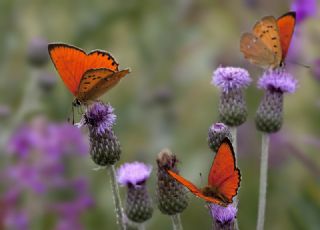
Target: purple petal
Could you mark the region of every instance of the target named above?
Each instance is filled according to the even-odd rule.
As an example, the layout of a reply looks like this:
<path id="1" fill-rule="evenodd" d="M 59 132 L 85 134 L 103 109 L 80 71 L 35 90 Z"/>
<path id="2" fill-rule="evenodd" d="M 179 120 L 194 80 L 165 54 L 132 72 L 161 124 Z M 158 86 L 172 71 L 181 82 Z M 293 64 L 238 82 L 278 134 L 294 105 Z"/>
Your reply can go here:
<path id="1" fill-rule="evenodd" d="M 127 185 L 139 186 L 140 183 L 142 183 L 148 179 L 150 175 L 152 170 L 152 166 L 151 165 L 147 165 L 143 163 L 139 162 L 133 162 L 131 163 L 126 163 L 120 166 L 120 167 L 117 171 L 117 181 L 122 185 Z"/>
<path id="2" fill-rule="evenodd" d="M 241 68 L 231 67 L 218 67 L 214 72 L 212 78 L 211 84 L 212 84 L 218 87 L 222 90 L 226 92 L 227 92 L 231 89 L 235 88 L 238 89 L 248 87 L 251 82 L 252 81 L 247 70 Z"/>
<path id="3" fill-rule="evenodd" d="M 116 120 L 116 116 L 113 112 L 114 110 L 111 105 L 102 103 L 103 102 L 98 102 L 89 107 L 85 115 L 86 124 L 90 125 L 90 126 L 94 127 L 96 132 L 101 135 L 102 134 L 107 130 L 110 130 L 114 124 Z"/>
<path id="4" fill-rule="evenodd" d="M 274 70 L 268 70 L 264 72 L 263 76 L 259 79 L 258 84 L 258 88 L 261 88 L 267 90 L 275 90 L 280 91 L 283 93 L 294 93 L 297 87 L 297 80 L 289 73 L 286 70 L 282 69 L 278 69 Z"/>
<path id="5" fill-rule="evenodd" d="M 226 207 L 220 206 L 221 205 L 210 204 L 209 206 L 211 214 L 215 219 L 217 221 L 222 224 L 228 223 L 234 220 L 235 220 L 237 213 L 237 208 L 232 204 L 231 204 Z"/>

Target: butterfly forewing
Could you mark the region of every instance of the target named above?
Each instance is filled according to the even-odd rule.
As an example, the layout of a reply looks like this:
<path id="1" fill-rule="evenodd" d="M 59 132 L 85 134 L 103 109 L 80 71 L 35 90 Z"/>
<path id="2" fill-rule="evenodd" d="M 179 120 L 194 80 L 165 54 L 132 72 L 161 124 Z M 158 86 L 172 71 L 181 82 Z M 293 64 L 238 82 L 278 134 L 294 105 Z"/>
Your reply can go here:
<path id="1" fill-rule="evenodd" d="M 70 91 L 75 95 L 82 76 L 85 70 L 84 61 L 86 55 L 84 51 L 78 48 L 63 44 L 49 44 L 48 48 L 50 56 L 60 76 Z"/>
<path id="2" fill-rule="evenodd" d="M 243 54 L 244 54 L 245 58 L 249 60 L 251 63 L 255 64 L 264 68 L 268 68 L 276 62 L 276 58 L 272 51 L 268 49 L 266 45 L 258 38 L 254 35 L 250 33 L 244 33 L 241 38 L 240 45 L 240 49 Z"/>
<path id="3" fill-rule="evenodd" d="M 217 188 L 218 192 L 222 195 L 227 198 L 229 203 L 231 203 L 233 198 L 237 193 L 239 187 L 240 181 L 240 171 L 236 166 L 235 157 L 231 142 L 226 137 L 222 143 L 219 148 L 213 162 L 208 178 L 208 184 L 214 188 Z"/>
<path id="4" fill-rule="evenodd" d="M 296 13 L 294 12 L 289 12 L 285 14 L 277 19 L 277 23 L 279 31 L 281 47 L 282 49 L 282 60 L 283 62 L 287 54 L 291 41 L 294 31 L 296 20 Z"/>
<path id="5" fill-rule="evenodd" d="M 275 57 L 275 61 L 276 62 L 272 63 L 272 67 L 280 66 L 278 65 L 280 64 L 282 57 L 282 51 L 280 41 L 280 37 L 276 19 L 272 16 L 268 16 L 263 18 L 258 22 L 256 23 L 253 29 L 253 35 L 254 35 L 260 39 L 266 46 L 269 50 L 271 50 Z"/>
<path id="6" fill-rule="evenodd" d="M 109 69 L 103 68 L 99 69 L 92 69 L 87 71 L 83 76 L 79 85 L 79 88 L 76 94 L 77 99 L 82 102 L 91 101 L 96 99 L 106 92 L 114 86 L 125 76 L 129 73 L 129 70 L 127 69 L 121 71 L 115 72 Z"/>
<path id="7" fill-rule="evenodd" d="M 179 175 L 171 170 L 167 170 L 168 174 L 170 175 L 176 180 L 180 183 L 182 184 L 191 192 L 196 196 L 205 200 L 212 203 L 218 204 L 224 206 L 226 206 L 222 201 L 213 197 L 206 196 L 202 193 L 201 189 L 200 189 L 197 187 L 192 183 Z"/>

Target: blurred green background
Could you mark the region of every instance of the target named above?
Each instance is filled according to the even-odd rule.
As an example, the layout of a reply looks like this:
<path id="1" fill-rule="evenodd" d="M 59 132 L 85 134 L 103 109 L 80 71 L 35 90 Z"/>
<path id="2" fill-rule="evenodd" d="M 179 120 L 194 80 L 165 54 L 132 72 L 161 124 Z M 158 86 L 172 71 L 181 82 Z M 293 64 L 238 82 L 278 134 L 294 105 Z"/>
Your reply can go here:
<path id="1" fill-rule="evenodd" d="M 1 168 L 14 164 L 5 153 L 7 141 L 17 127 L 40 116 L 51 122 L 66 122 L 71 112 L 72 96 L 64 85 L 50 61 L 40 67 L 31 62 L 32 55 L 42 55 L 41 45 L 50 42 L 63 42 L 80 47 L 87 51 L 98 49 L 109 50 L 120 64 L 120 69 L 129 67 L 131 72 L 122 82 L 100 99 L 112 105 L 118 118 L 115 130 L 123 148 L 120 163 L 137 160 L 154 165 L 153 173 L 148 183 L 149 190 L 155 201 L 156 166 L 155 161 L 158 151 L 167 146 L 179 157 L 181 174 L 198 185 L 204 186 L 199 174 L 207 175 L 213 156 L 207 145 L 207 132 L 210 125 L 218 120 L 219 90 L 210 84 L 212 72 L 220 65 L 244 67 L 249 71 L 254 81 L 245 93 L 249 111 L 248 121 L 238 129 L 238 163 L 241 170 L 242 178 L 239 194 L 238 219 L 240 229 L 255 229 L 258 200 L 260 145 L 260 135 L 254 124 L 255 112 L 264 93 L 254 85 L 263 71 L 245 61 L 239 49 L 239 41 L 242 33 L 251 29 L 255 22 L 265 15 L 279 16 L 290 10 L 292 2 L 252 0 L 230 1 L 184 0 L 171 1 L 165 0 L 151 1 L 141 0 L 81 1 L 1 0 L 0 5 L 0 107 Z M 320 221 L 320 75 L 318 59 L 320 59 L 320 22 L 318 10 L 315 15 L 300 22 L 297 26 L 295 36 L 288 59 L 292 58 L 306 65 L 311 65 L 310 69 L 288 63 L 289 71 L 299 80 L 299 87 L 296 93 L 285 96 L 284 111 L 284 124 L 281 132 L 272 137 L 270 157 L 266 218 L 265 229 L 319 229 Z M 88 177 L 90 194 L 96 204 L 81 214 L 81 224 L 84 229 L 116 229 L 114 208 L 108 176 L 104 170 L 94 171 L 95 166 L 89 156 L 75 160 L 78 175 Z M 190 195 L 189 207 L 181 214 L 184 229 L 211 229 L 211 219 L 203 201 Z M 171 219 L 161 214 L 155 205 L 154 217 L 146 224 L 147 229 L 171 229 Z M 31 229 L 55 229 L 52 220 L 42 225 L 36 224 L 45 221 L 39 216 L 34 216 Z M 76 112 L 78 121 L 81 114 Z M 2 192 L 8 188 L 2 186 Z M 124 187 L 121 191 L 125 197 Z"/>

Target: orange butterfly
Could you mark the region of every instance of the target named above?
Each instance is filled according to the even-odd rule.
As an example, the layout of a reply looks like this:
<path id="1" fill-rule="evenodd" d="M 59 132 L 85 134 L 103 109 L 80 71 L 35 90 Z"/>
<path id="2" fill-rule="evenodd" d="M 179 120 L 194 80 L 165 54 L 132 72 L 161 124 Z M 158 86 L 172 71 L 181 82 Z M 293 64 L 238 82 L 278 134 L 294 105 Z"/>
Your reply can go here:
<path id="1" fill-rule="evenodd" d="M 290 44 L 292 36 L 294 31 L 296 19 L 296 12 L 289 12 L 276 19 L 272 16 L 267 16 L 258 21 L 253 28 L 252 33 L 244 33 L 241 38 L 240 45 L 240 49 L 246 59 L 248 59 L 251 63 L 255 64 L 264 68 L 276 68 L 282 66 L 286 57 Z"/>
<path id="2" fill-rule="evenodd" d="M 89 102 L 97 99 L 114 86 L 125 76 L 130 72 L 128 68 L 120 71 L 118 69 L 118 64 L 112 56 L 108 52 L 101 50 L 94 50 L 87 54 L 86 52 L 79 48 L 70 45 L 59 43 L 53 43 L 48 45 L 48 50 L 52 61 L 60 76 L 70 91 L 75 97 L 73 104 L 75 106 L 88 103 Z"/>
<path id="3" fill-rule="evenodd" d="M 195 195 L 209 202 L 223 206 L 226 206 L 231 203 L 233 198 L 237 193 L 238 189 L 240 185 L 240 170 L 236 167 L 234 150 L 231 143 L 228 138 L 225 138 L 219 148 L 213 162 L 209 173 L 208 180 L 208 185 L 201 189 L 200 189 L 190 182 L 171 170 L 167 169 L 167 173 L 180 183 L 186 187 Z"/>

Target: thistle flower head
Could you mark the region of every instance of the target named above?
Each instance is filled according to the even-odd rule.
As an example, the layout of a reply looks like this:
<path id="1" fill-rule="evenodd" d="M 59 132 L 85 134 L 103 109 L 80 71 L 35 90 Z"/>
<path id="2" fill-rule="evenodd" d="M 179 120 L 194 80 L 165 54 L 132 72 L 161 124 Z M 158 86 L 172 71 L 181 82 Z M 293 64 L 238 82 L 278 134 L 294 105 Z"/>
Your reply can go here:
<path id="1" fill-rule="evenodd" d="M 98 103 L 94 103 L 91 107 L 89 107 L 85 115 L 85 124 L 86 124 L 91 128 L 95 130 L 96 134 L 101 135 L 103 135 L 106 131 L 110 131 L 116 120 L 116 116 L 113 112 L 114 110 L 112 106 L 108 104 L 105 104 L 101 102 L 96 102 Z"/>
<path id="2" fill-rule="evenodd" d="M 158 155 L 157 160 L 158 170 L 157 177 L 158 175 L 157 188 L 158 209 L 164 214 L 169 215 L 174 215 L 182 212 L 188 205 L 188 197 L 185 189 L 183 185 L 179 183 L 168 174 L 167 171 L 169 169 L 173 171 L 178 172 L 176 164 L 177 160 L 176 156 L 168 149 L 163 149 Z"/>
<path id="3" fill-rule="evenodd" d="M 117 181 L 123 186 L 127 186 L 128 190 L 127 191 L 127 195 L 125 211 L 127 217 L 132 221 L 139 223 L 141 223 L 151 218 L 153 211 L 152 202 L 148 193 L 146 185 L 146 181 L 149 177 L 152 170 L 152 166 L 139 162 L 133 162 L 131 163 L 126 163 L 121 166 L 117 171 Z"/>
<path id="4" fill-rule="evenodd" d="M 237 212 L 237 208 L 232 204 L 231 204 L 226 207 L 220 206 L 221 205 L 210 204 L 209 206 L 210 212 L 216 223 L 215 224 L 221 227 L 229 224 L 233 224 L 233 222 L 236 218 Z"/>
<path id="5" fill-rule="evenodd" d="M 297 87 L 297 82 L 284 68 L 279 68 L 274 70 L 267 70 L 259 80 L 258 87 L 266 90 L 264 97 L 261 102 L 257 111 L 256 116 L 256 125 L 259 130 L 266 133 L 271 133 L 279 131 L 282 125 L 283 121 L 283 93 L 294 93 Z"/>
<path id="6" fill-rule="evenodd" d="M 215 123 L 209 128 L 208 135 L 208 143 L 210 148 L 216 153 L 221 143 L 224 139 L 226 137 L 228 137 L 232 142 L 232 136 L 230 130 L 230 128 L 223 123 Z"/>
<path id="7" fill-rule="evenodd" d="M 105 104 L 101 102 L 97 102 L 88 108 L 81 121 L 76 126 L 80 127 L 87 124 L 89 130 L 90 144 L 90 154 L 93 160 L 97 165 L 101 166 L 112 165 L 120 159 L 121 150 L 119 141 L 114 133 L 112 128 L 116 120 L 116 116 L 113 112 L 114 109 L 109 104 Z"/>
<path id="8" fill-rule="evenodd" d="M 258 87 L 267 90 L 273 91 L 277 91 L 283 93 L 294 93 L 297 87 L 297 80 L 293 78 L 293 76 L 284 69 L 276 69 L 274 70 L 267 70 L 259 80 L 258 83 Z"/>
<path id="9" fill-rule="evenodd" d="M 149 177 L 151 173 L 152 169 L 152 165 L 147 165 L 143 163 L 139 162 L 134 162 L 130 163 L 126 163 L 121 166 L 120 167 L 117 172 L 117 177 L 118 183 L 119 183 L 123 186 L 131 186 L 138 187 L 145 183 L 145 182 Z"/>
<path id="10" fill-rule="evenodd" d="M 241 68 L 231 67 L 218 67 L 214 72 L 213 74 L 211 83 L 221 89 L 222 91 L 227 92 L 232 89 L 239 89 L 247 87 L 250 83 L 251 79 L 247 70 Z"/>

